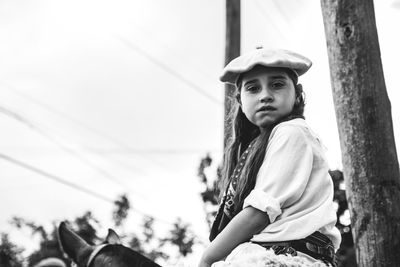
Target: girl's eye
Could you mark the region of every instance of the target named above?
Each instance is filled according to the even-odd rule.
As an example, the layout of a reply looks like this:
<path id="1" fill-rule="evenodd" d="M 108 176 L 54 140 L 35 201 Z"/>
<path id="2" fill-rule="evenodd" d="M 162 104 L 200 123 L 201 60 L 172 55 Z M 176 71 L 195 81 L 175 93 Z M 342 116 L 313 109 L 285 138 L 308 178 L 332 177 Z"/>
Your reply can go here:
<path id="1" fill-rule="evenodd" d="M 285 85 L 285 83 L 280 81 L 276 81 L 272 83 L 272 88 L 278 89 L 284 87 Z"/>
<path id="2" fill-rule="evenodd" d="M 246 91 L 253 92 L 257 91 L 259 88 L 258 86 L 254 85 L 249 85 L 251 86 L 247 86 L 246 89 L 245 87 Z"/>

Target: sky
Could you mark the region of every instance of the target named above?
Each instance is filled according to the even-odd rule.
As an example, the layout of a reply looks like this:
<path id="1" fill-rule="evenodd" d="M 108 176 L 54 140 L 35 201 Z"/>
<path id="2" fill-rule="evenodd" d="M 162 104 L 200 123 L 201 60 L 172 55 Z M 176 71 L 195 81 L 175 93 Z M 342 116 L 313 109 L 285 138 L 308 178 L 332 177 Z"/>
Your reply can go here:
<path id="1" fill-rule="evenodd" d="M 111 225 L 112 201 L 125 192 L 134 206 L 125 231 L 135 230 L 143 214 L 156 216 L 156 226 L 164 230 L 178 217 L 192 225 L 201 240 L 206 240 L 208 233 L 200 193 L 203 188 L 196 174 L 200 159 L 209 152 L 214 161 L 207 173 L 213 177 L 222 156 L 223 142 L 223 85 L 218 79 L 223 67 L 225 32 L 225 0 L 113 0 L 73 0 L 69 1 L 49 0 L 28 1 L 18 0 L 0 0 L 0 232 L 10 232 L 14 239 L 29 246 L 32 242 L 28 233 L 14 231 L 8 222 L 12 216 L 19 216 L 48 226 L 50 222 L 73 218 L 90 209 L 104 226 Z M 307 102 L 305 114 L 308 123 L 325 144 L 331 169 L 341 168 L 341 156 L 330 83 L 328 59 L 321 10 L 319 1 L 297 0 L 274 1 L 248 0 L 242 2 L 242 29 L 241 52 L 247 52 L 258 46 L 284 48 L 296 51 L 310 58 L 314 65 L 300 80 L 306 93 Z M 400 38 L 395 29 L 400 23 L 400 0 L 375 1 L 375 11 L 386 85 L 391 103 L 395 138 L 400 139 L 400 107 L 399 82 L 396 71 L 400 57 Z M 80 191 L 70 185 L 90 190 L 91 194 Z"/>

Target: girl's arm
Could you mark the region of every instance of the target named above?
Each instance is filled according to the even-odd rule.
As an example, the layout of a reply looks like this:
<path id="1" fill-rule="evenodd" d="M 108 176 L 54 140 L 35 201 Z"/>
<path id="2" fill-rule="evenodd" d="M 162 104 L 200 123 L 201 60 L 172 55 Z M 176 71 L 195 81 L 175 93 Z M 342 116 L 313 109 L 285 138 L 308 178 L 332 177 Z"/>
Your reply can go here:
<path id="1" fill-rule="evenodd" d="M 238 213 L 229 223 L 225 228 L 211 243 L 205 251 L 200 262 L 199 267 L 206 267 L 211 266 L 211 264 L 224 258 L 238 245 L 249 240 L 256 234 L 262 231 L 269 223 L 269 219 L 268 214 L 250 206 L 248 206 Z"/>

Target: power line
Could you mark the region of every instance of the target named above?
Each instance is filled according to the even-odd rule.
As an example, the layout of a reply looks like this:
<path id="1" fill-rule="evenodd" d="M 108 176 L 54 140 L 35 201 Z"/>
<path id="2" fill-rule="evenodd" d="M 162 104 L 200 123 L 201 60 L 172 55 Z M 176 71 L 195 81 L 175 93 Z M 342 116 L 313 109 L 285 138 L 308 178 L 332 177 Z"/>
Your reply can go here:
<path id="1" fill-rule="evenodd" d="M 99 154 L 151 154 L 180 155 L 185 155 L 192 154 L 205 153 L 204 149 L 130 149 L 108 148 L 98 148 L 88 147 L 87 149 L 94 153 Z M 211 150 L 206 150 L 208 152 L 220 152 L 219 150 L 215 149 Z"/>
<path id="2" fill-rule="evenodd" d="M 163 155 L 174 156 L 174 155 L 178 156 L 183 155 L 213 153 L 219 153 L 222 151 L 218 149 L 199 149 L 195 148 L 191 149 L 172 149 L 168 148 L 164 149 L 137 149 L 129 148 L 107 147 L 100 147 L 84 146 L 81 148 L 85 148 L 86 151 L 81 152 L 81 154 L 88 153 L 102 155 L 140 155 L 144 154 L 151 155 Z M 24 150 L 31 152 L 36 152 L 36 150 L 40 150 L 40 153 L 51 153 L 51 149 L 47 149 L 40 147 L 28 147 Z M 13 145 L 7 148 L 15 148 Z"/>
<path id="3" fill-rule="evenodd" d="M 156 38 L 150 36 L 139 24 L 135 23 L 133 23 L 134 28 L 139 30 L 144 36 L 148 38 L 150 37 L 151 38 L 150 42 L 151 42 L 163 48 L 163 50 L 167 50 L 169 54 L 173 54 L 176 59 L 180 59 L 182 63 L 186 65 L 190 65 L 193 69 L 194 70 L 201 74 L 206 78 L 212 80 L 217 80 L 213 77 L 211 77 L 211 74 L 207 71 L 205 70 L 204 66 L 195 65 L 192 61 L 185 61 L 181 60 L 182 56 L 180 55 L 173 49 L 160 39 L 154 39 Z M 143 36 L 139 37 L 143 39 Z"/>
<path id="4" fill-rule="evenodd" d="M 261 3 L 257 0 L 253 1 L 249 1 L 252 2 L 258 7 L 257 10 L 260 11 L 261 15 L 267 20 L 267 23 L 271 25 L 273 29 L 275 29 L 284 39 L 288 40 L 285 35 L 284 35 L 280 29 L 280 27 L 278 27 L 274 21 L 275 20 L 272 20 L 267 11 Z"/>
<path id="5" fill-rule="evenodd" d="M 275 6 L 278 10 L 278 11 L 284 19 L 284 20 L 289 27 L 293 29 L 293 25 L 292 25 L 291 21 L 284 11 L 281 5 L 282 4 L 278 2 L 280 1 L 272 1 L 273 5 L 275 5 Z"/>
<path id="6" fill-rule="evenodd" d="M 41 175 L 54 180 L 63 184 L 100 199 L 114 204 L 113 200 L 95 192 L 79 186 L 75 184 L 69 182 L 55 175 L 50 174 L 44 171 L 30 165 L 22 162 L 4 154 L 0 153 L 0 157 L 13 163 L 37 173 L 41 174 Z M 0 112 L 24 124 L 34 130 L 38 132 L 47 138 L 54 142 L 62 148 L 74 154 L 76 154 L 74 151 L 60 144 L 55 140 L 44 132 L 30 121 L 24 118 L 20 115 L 4 107 L 0 106 Z M 152 215 L 148 215 L 148 214 L 135 208 L 131 208 L 136 212 L 142 215 L 154 218 L 158 221 L 167 224 L 174 224 L 165 220 Z M 135 195 L 139 195 L 145 198 L 148 198 L 137 192 L 131 192 Z M 106 178 L 108 178 L 115 182 L 117 181 L 112 176 Z M 93 168 L 98 169 L 94 164 Z M 119 185 L 123 186 L 122 184 Z M 126 189 L 125 187 L 122 188 Z"/>
<path id="7" fill-rule="evenodd" d="M 70 121 L 86 130 L 95 134 L 100 137 L 113 143 L 122 148 L 122 149 L 135 150 L 135 149 L 127 145 L 114 137 L 104 133 L 95 128 L 94 128 L 79 120 L 51 106 L 28 95 L 23 93 L 14 86 L 11 85 L 2 81 L 0 81 L 1 84 L 10 91 L 24 98 L 25 98 L 39 106 L 61 117 Z M 147 160 L 153 164 L 165 170 L 170 171 L 162 164 L 158 162 L 144 154 L 140 154 L 141 157 Z M 126 168 L 126 164 L 122 165 L 119 161 L 115 161 L 115 159 L 112 160 L 125 168 Z"/>
<path id="8" fill-rule="evenodd" d="M 0 152 L 0 158 L 7 161 L 36 173 L 44 177 L 52 180 L 69 187 L 88 195 L 109 203 L 114 204 L 114 201 L 108 197 L 86 188 L 73 183 L 67 181 L 67 180 L 55 175 L 49 173 L 26 163 L 4 154 Z M 142 215 L 154 218 L 156 220 L 168 224 L 172 224 L 172 223 L 154 216 L 145 213 L 135 208 L 130 208 Z"/>
<path id="9" fill-rule="evenodd" d="M 129 147 L 113 137 L 106 134 L 76 119 L 65 113 L 58 110 L 53 107 L 34 98 L 28 95 L 23 93 L 15 87 L 8 84 L 4 82 L 0 81 L 7 89 L 12 92 L 24 98 L 25 98 L 39 106 L 61 117 L 70 121 L 86 130 L 95 134 L 103 138 L 116 144 L 121 147 L 131 149 Z M 159 163 L 145 156 L 141 155 L 142 157 L 146 159 L 150 162 L 160 167 Z M 113 159 L 113 161 L 121 165 L 120 162 Z M 138 171 L 135 167 L 134 170 Z M 125 165 L 123 167 L 127 168 Z"/>
<path id="10" fill-rule="evenodd" d="M 220 106 L 221 107 L 223 107 L 223 102 L 210 95 L 201 88 L 194 83 L 183 76 L 179 73 L 160 61 L 155 57 L 150 54 L 141 48 L 130 41 L 127 40 L 119 36 L 116 38 L 118 39 L 127 46 L 132 49 L 139 53 L 145 57 L 159 67 L 185 84 L 214 103 Z"/>
<path id="11" fill-rule="evenodd" d="M 123 188 L 126 189 L 126 185 L 118 180 L 117 178 L 87 159 L 83 157 L 79 154 L 73 150 L 60 143 L 55 139 L 43 130 L 38 126 L 32 123 L 32 122 L 13 111 L 0 105 L 0 112 L 10 117 L 27 126 L 31 129 L 37 132 L 50 141 L 55 144 L 63 150 L 86 164 L 99 173 L 104 177 Z M 135 192 L 131 192 L 142 197 L 144 197 L 142 194 Z M 128 191 L 132 191 L 129 188 Z"/>
<path id="12" fill-rule="evenodd" d="M 96 198 L 107 202 L 113 204 L 114 202 L 113 200 L 96 192 L 92 191 L 88 189 L 75 184 L 68 181 L 55 175 L 48 173 L 42 170 L 32 166 L 28 164 L 11 157 L 4 154 L 0 153 L 0 158 L 2 158 L 5 160 L 36 173 L 41 175 L 42 176 L 50 179 L 69 187 L 89 195 Z"/>

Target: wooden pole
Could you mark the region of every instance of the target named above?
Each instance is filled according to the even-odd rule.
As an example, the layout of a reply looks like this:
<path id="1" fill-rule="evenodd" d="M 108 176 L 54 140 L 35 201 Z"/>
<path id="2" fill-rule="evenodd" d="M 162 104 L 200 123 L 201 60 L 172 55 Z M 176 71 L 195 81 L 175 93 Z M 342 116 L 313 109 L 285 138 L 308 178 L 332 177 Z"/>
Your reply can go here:
<path id="1" fill-rule="evenodd" d="M 359 266 L 400 266 L 400 179 L 399 168 L 393 132 L 391 108 L 385 86 L 375 19 L 373 0 L 321 0 L 330 67 L 332 89 L 341 146 L 347 197 L 351 217 L 352 233 L 355 243 L 357 262 Z"/>
<path id="2" fill-rule="evenodd" d="M 240 0 L 226 0 L 226 32 L 225 55 L 225 65 L 229 63 L 233 59 L 240 55 L 240 9 Z M 234 97 L 235 87 L 231 85 L 225 84 L 224 111 L 224 150 L 228 142 L 229 138 L 231 138 L 231 123 L 232 121 L 231 112 L 233 101 L 235 101 Z"/>

